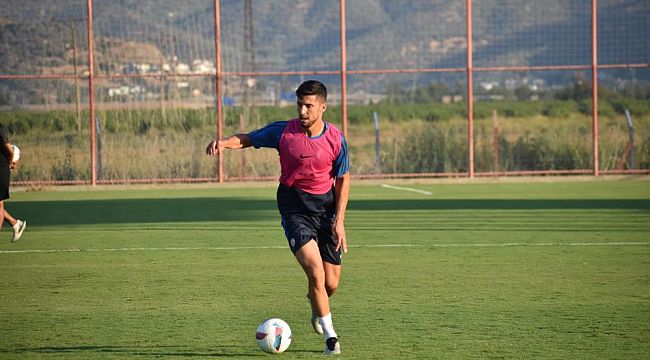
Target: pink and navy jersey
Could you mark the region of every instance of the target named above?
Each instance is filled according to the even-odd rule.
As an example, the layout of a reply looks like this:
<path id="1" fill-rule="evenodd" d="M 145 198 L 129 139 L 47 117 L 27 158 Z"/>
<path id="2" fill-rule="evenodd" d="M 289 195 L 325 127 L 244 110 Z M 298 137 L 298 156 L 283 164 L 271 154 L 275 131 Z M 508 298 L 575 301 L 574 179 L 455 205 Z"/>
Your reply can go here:
<path id="1" fill-rule="evenodd" d="M 255 148 L 266 147 L 278 149 L 280 158 L 281 170 L 280 183 L 290 187 L 294 187 L 312 194 L 324 194 L 331 190 L 336 177 L 340 177 L 349 172 L 349 159 L 346 140 L 342 132 L 332 125 L 326 122 L 324 132 L 312 138 L 305 135 L 299 119 L 292 120 L 274 122 L 249 134 L 251 143 Z"/>

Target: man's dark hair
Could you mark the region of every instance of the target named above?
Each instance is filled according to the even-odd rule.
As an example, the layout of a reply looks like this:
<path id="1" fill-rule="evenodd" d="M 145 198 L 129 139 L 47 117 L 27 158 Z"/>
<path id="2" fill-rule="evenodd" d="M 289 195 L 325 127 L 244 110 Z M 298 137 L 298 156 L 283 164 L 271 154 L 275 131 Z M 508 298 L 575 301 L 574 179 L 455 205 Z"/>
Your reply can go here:
<path id="1" fill-rule="evenodd" d="M 322 83 L 318 81 L 314 80 L 307 80 L 300 85 L 296 91 L 296 96 L 299 98 L 310 95 L 315 95 L 321 97 L 325 102 L 327 99 L 327 91 L 326 86 Z"/>

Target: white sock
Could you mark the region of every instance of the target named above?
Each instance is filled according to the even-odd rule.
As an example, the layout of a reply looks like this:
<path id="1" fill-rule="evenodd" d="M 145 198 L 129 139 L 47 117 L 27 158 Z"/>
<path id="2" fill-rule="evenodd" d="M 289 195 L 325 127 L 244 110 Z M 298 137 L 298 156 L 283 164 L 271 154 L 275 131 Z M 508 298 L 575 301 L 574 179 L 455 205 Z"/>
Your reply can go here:
<path id="1" fill-rule="evenodd" d="M 332 319 L 331 313 L 328 314 L 322 317 L 318 317 L 318 320 L 322 327 L 324 332 L 325 339 L 328 339 L 332 337 L 337 337 L 337 335 L 334 329 Z"/>

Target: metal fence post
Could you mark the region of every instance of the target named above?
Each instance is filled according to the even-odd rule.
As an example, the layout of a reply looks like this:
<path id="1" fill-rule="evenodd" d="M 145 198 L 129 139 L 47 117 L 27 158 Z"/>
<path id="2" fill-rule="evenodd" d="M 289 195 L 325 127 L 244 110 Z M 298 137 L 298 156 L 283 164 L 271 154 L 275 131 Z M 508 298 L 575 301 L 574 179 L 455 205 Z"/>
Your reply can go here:
<path id="1" fill-rule="evenodd" d="M 220 0 L 214 0 L 215 35 L 215 51 L 216 77 L 215 81 L 216 87 L 215 97 L 216 99 L 215 103 L 216 111 L 216 124 L 217 128 L 216 137 L 217 140 L 221 139 L 223 135 L 223 130 L 222 87 L 223 72 L 222 65 L 221 38 L 220 7 Z M 224 181 L 223 166 L 223 152 L 218 152 L 218 182 L 221 183 Z"/>
<path id="2" fill-rule="evenodd" d="M 93 0 L 87 0 L 87 5 L 88 19 L 87 23 L 88 43 L 89 81 L 89 112 L 90 146 L 91 168 L 91 185 L 95 186 L 97 181 L 96 145 L 96 135 L 94 123 L 95 117 L 95 108 L 94 69 L 94 58 L 93 35 Z"/>
<path id="3" fill-rule="evenodd" d="M 468 118 L 468 150 L 469 156 L 468 163 L 468 176 L 473 179 L 474 175 L 474 149 L 473 126 L 473 64 L 472 15 L 472 0 L 466 0 L 466 5 L 467 51 L 467 96 Z"/>
<path id="4" fill-rule="evenodd" d="M 592 105 L 593 127 L 593 172 L 594 176 L 599 176 L 599 160 L 598 127 L 598 55 L 597 42 L 598 44 L 597 35 L 597 0 L 592 0 L 592 96 L 593 100 Z"/>

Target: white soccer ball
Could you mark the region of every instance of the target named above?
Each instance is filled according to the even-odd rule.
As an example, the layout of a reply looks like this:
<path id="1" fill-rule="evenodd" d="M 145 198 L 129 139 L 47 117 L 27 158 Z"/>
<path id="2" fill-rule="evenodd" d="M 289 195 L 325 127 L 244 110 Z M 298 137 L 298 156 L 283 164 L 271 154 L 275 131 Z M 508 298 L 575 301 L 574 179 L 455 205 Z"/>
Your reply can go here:
<path id="1" fill-rule="evenodd" d="M 292 341 L 292 333 L 288 324 L 284 321 L 278 318 L 271 318 L 266 320 L 265 320 L 258 326 L 256 334 L 256 340 L 259 347 L 264 351 L 270 353 L 282 353 L 289 347 Z"/>
<path id="2" fill-rule="evenodd" d="M 13 156 L 12 161 L 15 162 L 19 160 L 20 158 L 20 152 L 19 148 L 15 145 L 12 145 L 13 151 Z"/>

